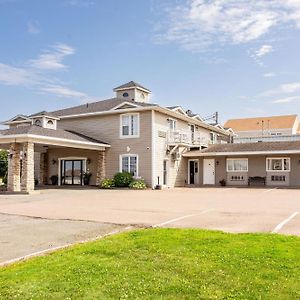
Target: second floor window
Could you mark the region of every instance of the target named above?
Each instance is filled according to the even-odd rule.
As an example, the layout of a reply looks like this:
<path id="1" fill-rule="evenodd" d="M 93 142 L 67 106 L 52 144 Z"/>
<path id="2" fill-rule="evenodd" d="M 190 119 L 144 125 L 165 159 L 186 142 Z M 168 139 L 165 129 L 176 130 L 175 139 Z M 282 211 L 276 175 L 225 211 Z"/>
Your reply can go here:
<path id="1" fill-rule="evenodd" d="M 172 131 L 176 130 L 176 120 L 172 119 L 171 119 L 168 120 L 169 124 L 169 129 Z"/>
<path id="2" fill-rule="evenodd" d="M 121 115 L 121 136 L 124 137 L 138 137 L 139 133 L 139 115 L 137 114 L 130 114 L 126 115 Z"/>

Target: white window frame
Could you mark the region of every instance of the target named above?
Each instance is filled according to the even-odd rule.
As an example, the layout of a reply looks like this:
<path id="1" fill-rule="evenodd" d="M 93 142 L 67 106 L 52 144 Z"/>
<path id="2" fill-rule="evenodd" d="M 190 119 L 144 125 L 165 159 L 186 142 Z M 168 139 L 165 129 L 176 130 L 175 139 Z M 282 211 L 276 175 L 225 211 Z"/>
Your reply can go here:
<path id="1" fill-rule="evenodd" d="M 226 171 L 229 173 L 239 173 L 248 172 L 249 166 L 248 162 L 248 158 L 227 158 L 226 161 Z M 228 161 L 235 161 L 237 160 L 245 160 L 247 163 L 247 170 L 229 170 L 228 167 Z"/>
<path id="2" fill-rule="evenodd" d="M 139 113 L 129 113 L 125 114 L 121 114 L 120 117 L 120 137 L 121 139 L 130 138 L 139 138 L 140 132 L 140 118 Z M 123 117 L 128 117 L 130 118 L 132 116 L 137 116 L 137 133 L 136 135 L 132 135 L 131 132 L 132 127 L 131 126 L 131 122 L 129 122 L 129 134 L 127 135 L 123 135 L 123 122 L 122 124 Z"/>
<path id="3" fill-rule="evenodd" d="M 170 131 L 176 131 L 177 124 L 177 120 L 172 118 L 168 118 L 168 126 Z M 173 125 L 173 128 L 171 128 L 170 124 L 173 123 L 174 127 Z"/>
<path id="4" fill-rule="evenodd" d="M 134 177 L 134 178 L 138 178 L 139 176 L 139 156 L 136 154 L 122 154 L 121 156 L 120 154 L 119 161 L 119 172 L 122 172 L 123 171 L 122 164 L 122 159 L 125 157 L 136 157 L 136 173 Z M 130 166 L 130 162 L 129 161 L 128 166 Z M 131 170 L 126 171 L 128 172 Z"/>
<path id="5" fill-rule="evenodd" d="M 269 172 L 290 172 L 291 170 L 291 161 L 290 157 L 267 157 L 266 160 L 266 171 Z M 284 159 L 288 160 L 289 162 L 289 170 L 283 170 L 285 169 L 279 170 L 269 170 L 268 167 L 268 161 L 270 160 L 274 160 L 272 159 L 276 160 L 274 159 L 278 160 L 282 160 L 282 168 L 284 165 Z"/>

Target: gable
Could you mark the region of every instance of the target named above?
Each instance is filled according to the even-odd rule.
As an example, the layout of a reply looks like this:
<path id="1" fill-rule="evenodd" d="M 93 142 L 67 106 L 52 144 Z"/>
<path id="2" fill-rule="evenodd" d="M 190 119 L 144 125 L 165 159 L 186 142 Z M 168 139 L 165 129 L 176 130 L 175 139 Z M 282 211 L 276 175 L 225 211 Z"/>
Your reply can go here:
<path id="1" fill-rule="evenodd" d="M 128 102 L 124 102 L 112 108 L 111 110 L 116 110 L 125 109 L 136 108 L 140 106 L 133 103 Z"/>

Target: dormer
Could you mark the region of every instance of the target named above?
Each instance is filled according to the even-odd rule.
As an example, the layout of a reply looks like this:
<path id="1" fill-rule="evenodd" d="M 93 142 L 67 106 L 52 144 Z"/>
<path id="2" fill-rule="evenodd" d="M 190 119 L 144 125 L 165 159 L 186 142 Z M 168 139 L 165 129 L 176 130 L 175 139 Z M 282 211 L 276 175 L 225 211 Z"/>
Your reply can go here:
<path id="1" fill-rule="evenodd" d="M 129 82 L 113 89 L 116 94 L 116 97 L 122 99 L 129 101 L 133 101 L 145 103 L 149 103 L 150 99 L 151 91 L 137 83 L 133 81 Z"/>
<path id="2" fill-rule="evenodd" d="M 44 128 L 56 130 L 57 128 L 57 122 L 59 119 L 59 118 L 52 114 L 45 111 L 43 111 L 36 114 L 30 116 L 30 118 L 33 126 L 34 125 L 39 126 Z"/>
<path id="3" fill-rule="evenodd" d="M 19 114 L 13 118 L 7 121 L 2 123 L 3 125 L 7 125 L 11 128 L 18 127 L 22 126 L 31 125 L 31 119 L 28 117 L 24 115 Z"/>

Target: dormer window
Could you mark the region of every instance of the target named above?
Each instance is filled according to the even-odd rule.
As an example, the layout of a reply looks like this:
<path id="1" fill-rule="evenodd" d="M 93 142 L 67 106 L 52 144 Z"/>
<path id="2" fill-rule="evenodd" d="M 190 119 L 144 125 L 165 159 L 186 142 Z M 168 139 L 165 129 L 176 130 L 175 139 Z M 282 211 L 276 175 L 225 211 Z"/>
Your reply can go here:
<path id="1" fill-rule="evenodd" d="M 130 96 L 129 95 L 127 92 L 124 92 L 123 94 L 123 98 L 124 96 L 125 98 Z"/>
<path id="2" fill-rule="evenodd" d="M 40 126 L 41 128 L 42 124 L 40 120 L 37 120 L 33 123 L 37 126 Z"/>
<path id="3" fill-rule="evenodd" d="M 48 120 L 47 125 L 53 126 L 54 124 L 55 123 L 51 120 Z"/>

